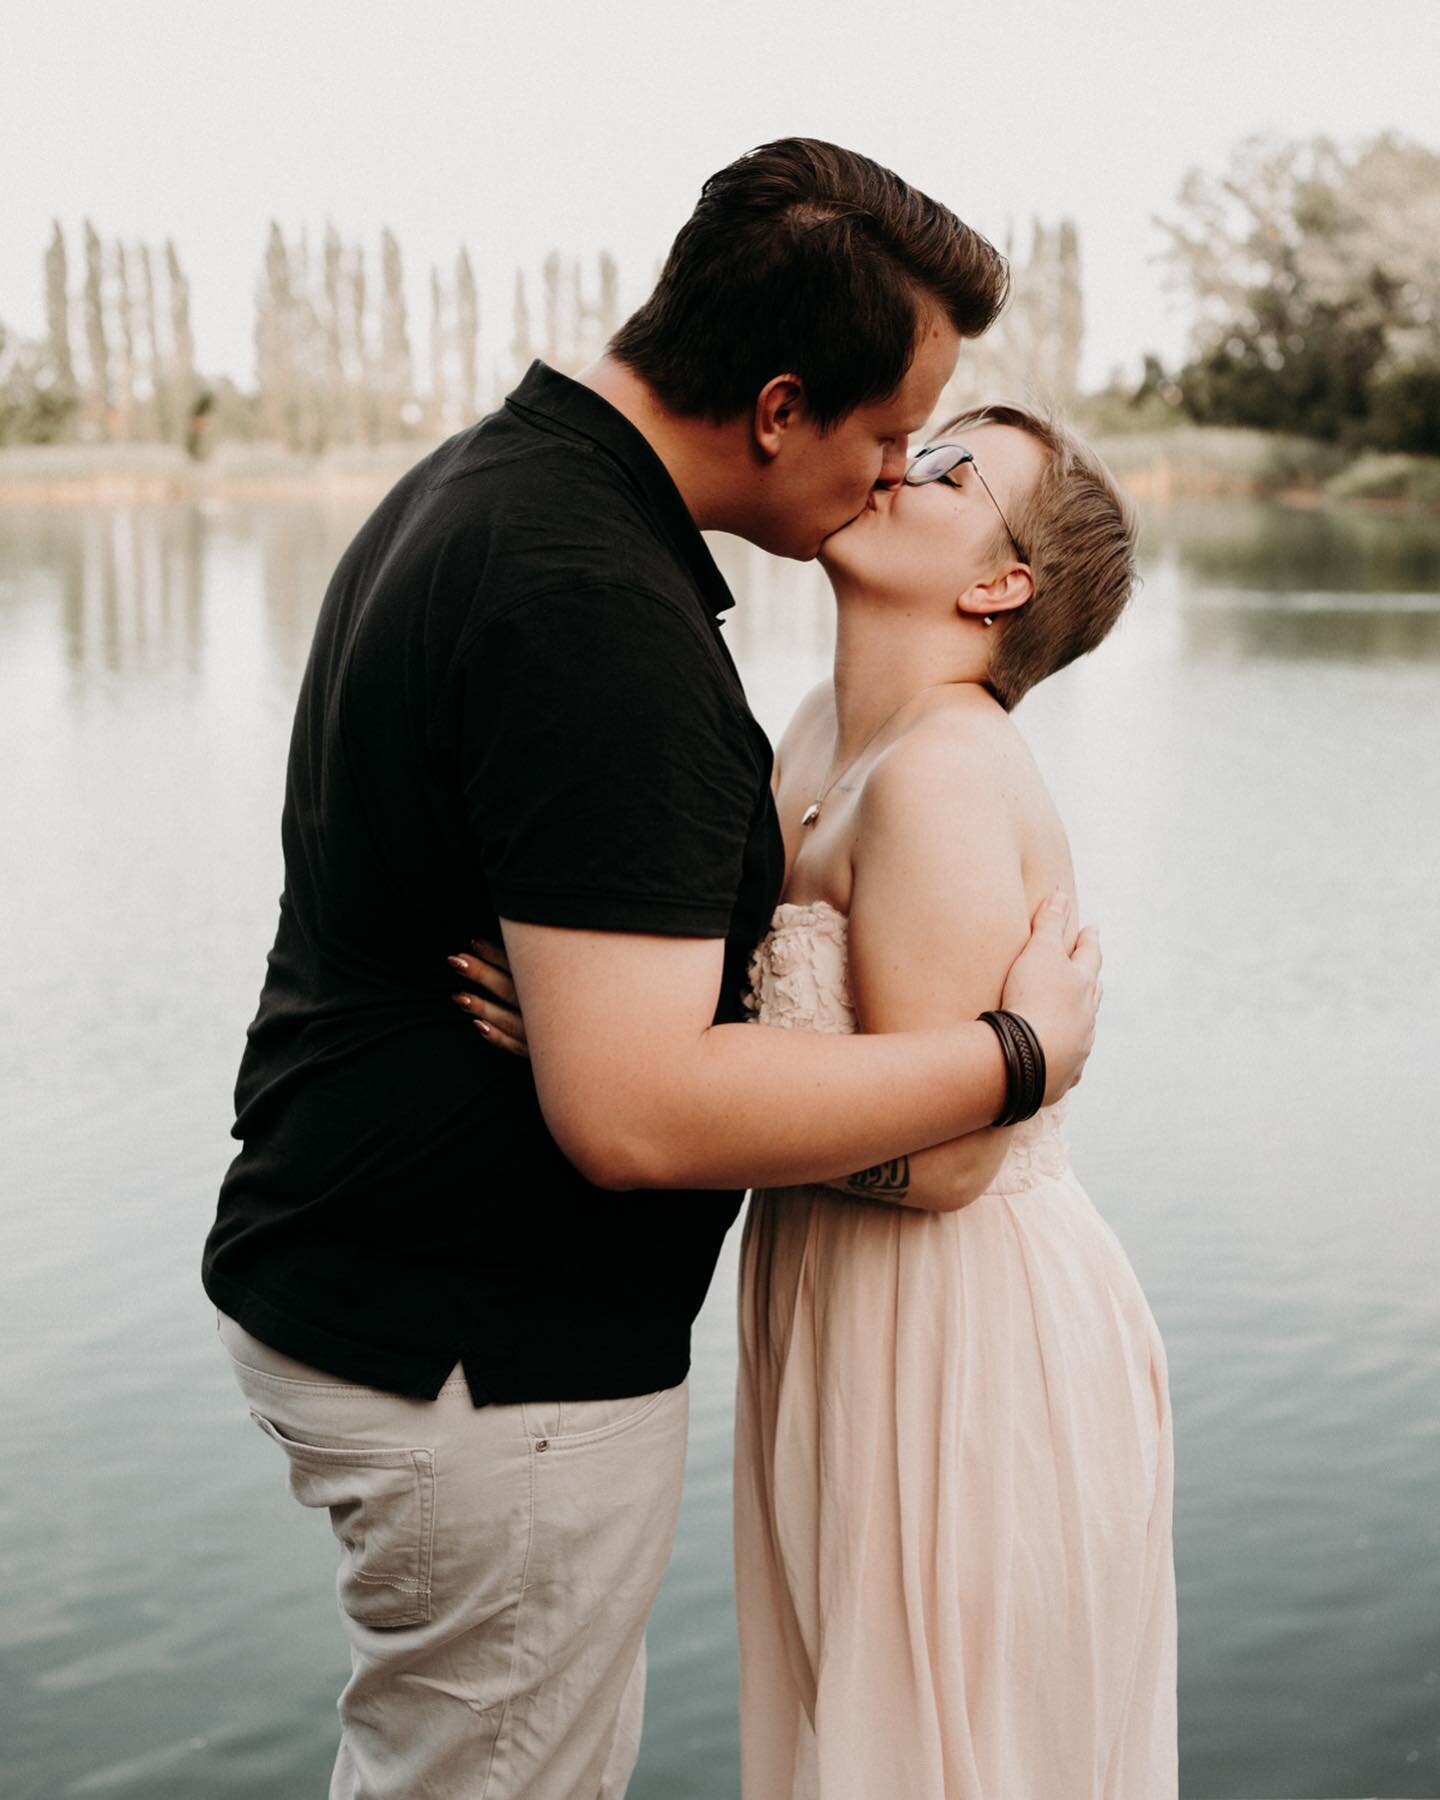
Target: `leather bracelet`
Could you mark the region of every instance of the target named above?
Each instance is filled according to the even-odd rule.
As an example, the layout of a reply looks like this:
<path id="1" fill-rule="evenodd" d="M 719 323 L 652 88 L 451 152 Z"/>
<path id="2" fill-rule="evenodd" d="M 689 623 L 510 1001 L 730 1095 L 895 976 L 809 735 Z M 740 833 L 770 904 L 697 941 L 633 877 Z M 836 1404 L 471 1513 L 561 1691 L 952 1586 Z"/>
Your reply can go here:
<path id="1" fill-rule="evenodd" d="M 1003 1126 L 1012 1126 L 1029 1115 L 1025 1105 L 1032 1085 L 1028 1078 L 1032 1066 L 1025 1055 L 1028 1045 L 1008 1014 L 1003 1012 L 997 1016 L 1012 1050 L 1009 1066 L 1012 1079 L 1007 1091 L 1007 1105 L 998 1122 Z"/>
<path id="2" fill-rule="evenodd" d="M 1044 1054 L 1037 1034 L 1027 1020 L 1012 1012 L 1005 1012 L 1003 1016 L 1016 1045 L 1022 1071 L 1021 1091 L 1007 1118 L 1009 1124 L 1019 1123 L 1033 1116 L 1043 1106 L 1047 1074 Z"/>
<path id="3" fill-rule="evenodd" d="M 1044 1062 L 1037 1035 L 1021 1017 L 1005 1010 L 980 1015 L 997 1033 L 1006 1060 L 1007 1088 L 1005 1107 L 993 1123 L 1002 1127 L 1011 1126 L 1033 1116 L 1043 1102 L 1044 1088 Z"/>
<path id="4" fill-rule="evenodd" d="M 1028 1062 L 1031 1071 L 1030 1078 L 1033 1083 L 1033 1100 L 1020 1115 L 1021 1119 L 1031 1117 L 1043 1107 L 1047 1076 L 1046 1060 L 1038 1035 L 1028 1021 L 1018 1014 L 1008 1012 L 1007 1017 L 1013 1029 L 1024 1038 L 1025 1044 L 1021 1051 L 1022 1062 Z"/>
<path id="5" fill-rule="evenodd" d="M 1005 1105 L 993 1124 L 1004 1127 L 1023 1122 L 1039 1111 L 1044 1102 L 1047 1072 L 1043 1049 L 1033 1027 L 1018 1014 L 1001 1010 L 983 1012 L 979 1017 L 995 1031 L 1005 1057 L 1007 1081 Z"/>
<path id="6" fill-rule="evenodd" d="M 1018 1053 L 1013 1040 L 1000 1013 L 991 1011 L 980 1014 L 980 1019 L 991 1027 L 999 1041 L 1006 1068 L 1006 1080 L 1005 1099 L 1000 1113 L 992 1123 L 997 1126 L 1009 1123 L 1008 1116 L 1019 1095 L 1021 1076 Z"/>

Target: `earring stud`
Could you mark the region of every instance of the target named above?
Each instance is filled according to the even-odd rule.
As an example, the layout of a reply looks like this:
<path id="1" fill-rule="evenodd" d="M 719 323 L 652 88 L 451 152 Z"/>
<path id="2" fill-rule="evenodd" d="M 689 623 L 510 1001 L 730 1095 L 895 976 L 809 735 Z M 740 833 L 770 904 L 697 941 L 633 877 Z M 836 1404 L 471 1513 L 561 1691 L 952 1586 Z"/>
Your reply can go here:
<path id="1" fill-rule="evenodd" d="M 988 627 L 993 625 L 994 621 L 994 617 L 990 615 L 984 615 L 982 621 L 983 625 Z"/>

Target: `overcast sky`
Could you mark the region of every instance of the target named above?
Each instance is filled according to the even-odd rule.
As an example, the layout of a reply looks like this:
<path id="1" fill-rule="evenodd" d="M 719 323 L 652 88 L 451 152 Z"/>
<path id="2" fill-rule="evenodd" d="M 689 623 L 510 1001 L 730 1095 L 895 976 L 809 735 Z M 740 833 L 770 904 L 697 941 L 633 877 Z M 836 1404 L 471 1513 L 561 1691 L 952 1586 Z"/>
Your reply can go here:
<path id="1" fill-rule="evenodd" d="M 1031 217 L 1072 216 L 1080 227 L 1087 313 L 1086 378 L 1094 383 L 1150 346 L 1173 356 L 1183 345 L 1187 315 L 1162 287 L 1152 215 L 1168 208 L 1189 165 L 1221 166 L 1232 142 L 1253 131 L 1356 139 L 1389 128 L 1440 146 L 1440 0 L 1107 0 L 1088 6 L 1073 0 L 831 0 L 590 0 L 407 0 L 5 0 L 0 108 L 0 319 L 28 334 L 41 330 L 40 258 L 53 215 L 64 223 L 75 255 L 81 218 L 91 216 L 104 237 L 175 239 L 191 280 L 200 364 L 250 381 L 252 298 L 269 218 L 318 238 L 326 220 L 373 245 L 383 224 L 396 230 L 407 260 L 414 338 L 423 339 L 429 262 L 449 264 L 463 239 L 482 274 L 489 355 L 509 339 L 508 288 L 516 265 L 536 266 L 548 248 L 615 251 L 632 304 L 708 174 L 754 143 L 794 132 L 831 138 L 876 156 L 1001 242 L 1013 223 L 1023 244 Z"/>

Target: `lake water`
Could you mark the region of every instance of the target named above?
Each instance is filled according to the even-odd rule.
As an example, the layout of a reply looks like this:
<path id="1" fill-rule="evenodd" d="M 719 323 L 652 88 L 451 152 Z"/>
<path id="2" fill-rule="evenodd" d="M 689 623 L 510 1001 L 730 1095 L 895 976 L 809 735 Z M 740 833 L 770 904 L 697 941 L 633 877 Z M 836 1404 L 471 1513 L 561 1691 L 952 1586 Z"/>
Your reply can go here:
<path id="1" fill-rule="evenodd" d="M 1111 643 L 1028 699 L 1019 714 L 1071 826 L 1085 913 L 1103 926 L 1107 994 L 1099 1046 L 1072 1110 L 1076 1163 L 1143 1279 L 1170 1350 L 1177 1441 L 1183 1794 L 1201 1797 L 1440 1794 L 1440 673 L 1440 522 L 1212 503 L 1148 520 L 1145 591 Z M 229 1090 L 275 922 L 283 752 L 314 613 L 332 564 L 361 517 L 355 504 L 214 502 L 0 511 L 0 1070 L 5 1092 L 0 1268 L 0 1789 L 9 1800 L 92 1794 L 151 1800 L 302 1800 L 325 1793 L 345 1656 L 333 1613 L 329 1530 L 289 1501 L 279 1458 L 248 1422 L 220 1354 L 196 1269 L 228 1150 Z M 674 1561 L 652 1628 L 648 1737 L 631 1800 L 719 1800 L 737 1793 L 728 1513 L 734 1238 L 698 1327 L 688 1491 Z M 741 600 L 725 627 L 760 715 L 773 732 L 829 659 L 830 619 L 819 575 L 726 543 L 720 550 Z"/>

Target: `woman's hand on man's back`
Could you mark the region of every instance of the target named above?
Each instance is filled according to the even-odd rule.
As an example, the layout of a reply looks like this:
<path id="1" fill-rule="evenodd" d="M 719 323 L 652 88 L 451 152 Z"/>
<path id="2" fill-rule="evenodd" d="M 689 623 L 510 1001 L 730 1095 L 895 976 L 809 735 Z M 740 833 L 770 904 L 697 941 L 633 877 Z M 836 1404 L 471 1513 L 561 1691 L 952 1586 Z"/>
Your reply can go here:
<path id="1" fill-rule="evenodd" d="M 1030 938 L 1006 978 L 1001 1005 L 1025 1018 L 1039 1035 L 1047 1067 L 1046 1104 L 1055 1102 L 1078 1082 L 1093 1045 L 1102 987 L 1100 942 L 1094 927 L 1085 927 L 1067 950 L 1071 908 L 1068 896 L 1058 889 L 1036 909 Z"/>

